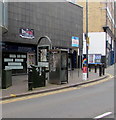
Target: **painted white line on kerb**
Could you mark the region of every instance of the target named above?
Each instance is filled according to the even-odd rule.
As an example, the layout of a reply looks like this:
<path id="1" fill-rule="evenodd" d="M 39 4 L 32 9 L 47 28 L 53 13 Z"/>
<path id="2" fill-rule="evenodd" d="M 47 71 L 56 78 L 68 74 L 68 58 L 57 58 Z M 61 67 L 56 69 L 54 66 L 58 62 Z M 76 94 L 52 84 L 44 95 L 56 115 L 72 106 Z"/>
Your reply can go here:
<path id="1" fill-rule="evenodd" d="M 112 112 L 109 112 L 105 113 L 94 118 L 95 119 L 99 119 L 109 115 L 113 113 Z"/>

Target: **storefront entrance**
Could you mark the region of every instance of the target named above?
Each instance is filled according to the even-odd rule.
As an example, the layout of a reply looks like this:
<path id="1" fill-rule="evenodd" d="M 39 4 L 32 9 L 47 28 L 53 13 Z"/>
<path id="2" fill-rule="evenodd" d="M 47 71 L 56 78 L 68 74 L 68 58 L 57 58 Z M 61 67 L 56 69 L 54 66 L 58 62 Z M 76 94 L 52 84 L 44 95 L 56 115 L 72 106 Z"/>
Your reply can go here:
<path id="1" fill-rule="evenodd" d="M 11 52 L 7 53 L 9 52 L 5 53 L 5 51 L 2 56 L 3 65 L 3 69 L 12 69 L 12 73 L 14 74 L 21 73 L 26 73 L 27 71 L 27 62 L 26 64 L 27 60 L 27 54 L 23 53 L 15 53 Z"/>
<path id="2" fill-rule="evenodd" d="M 36 47 L 37 46 L 24 44 L 17 43 L 13 43 L 5 42 L 4 44 L 3 42 L 2 49 L 2 69 L 12 69 L 12 74 L 18 75 L 19 74 L 27 74 L 28 69 L 29 65 L 34 64 L 35 64 L 36 60 L 35 61 Z"/>

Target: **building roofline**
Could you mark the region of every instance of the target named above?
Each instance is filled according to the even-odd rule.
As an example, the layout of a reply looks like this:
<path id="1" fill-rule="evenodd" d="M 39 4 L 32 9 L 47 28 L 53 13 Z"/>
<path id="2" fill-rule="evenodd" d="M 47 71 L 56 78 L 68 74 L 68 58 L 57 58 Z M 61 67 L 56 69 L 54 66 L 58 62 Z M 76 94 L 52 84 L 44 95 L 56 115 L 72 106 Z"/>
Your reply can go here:
<path id="1" fill-rule="evenodd" d="M 67 2 L 73 5 L 77 6 L 81 8 L 83 8 L 83 7 L 77 4 L 73 3 L 69 1 Z"/>

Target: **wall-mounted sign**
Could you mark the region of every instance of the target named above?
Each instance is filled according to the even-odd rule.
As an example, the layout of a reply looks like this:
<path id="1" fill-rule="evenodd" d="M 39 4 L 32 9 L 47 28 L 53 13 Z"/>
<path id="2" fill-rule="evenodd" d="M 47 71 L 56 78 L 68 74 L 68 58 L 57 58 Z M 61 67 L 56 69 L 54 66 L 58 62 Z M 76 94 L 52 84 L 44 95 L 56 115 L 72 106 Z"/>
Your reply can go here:
<path id="1" fill-rule="evenodd" d="M 15 62 L 23 62 L 25 60 L 23 59 L 15 59 Z"/>
<path id="2" fill-rule="evenodd" d="M 4 58 L 4 62 L 13 62 L 13 59 L 9 58 Z"/>
<path id="3" fill-rule="evenodd" d="M 36 38 L 34 36 L 34 30 L 33 29 L 21 28 L 20 31 L 20 37 L 25 38 L 32 39 Z"/>
<path id="4" fill-rule="evenodd" d="M 23 69 L 23 66 L 5 66 L 5 69 Z"/>
<path id="5" fill-rule="evenodd" d="M 9 57 L 12 58 L 16 58 L 16 55 L 14 54 L 10 54 Z"/>
<path id="6" fill-rule="evenodd" d="M 88 63 L 95 63 L 95 61 L 94 54 L 89 54 L 88 57 Z"/>
<path id="7" fill-rule="evenodd" d="M 79 37 L 72 36 L 72 47 L 79 47 Z"/>
<path id="8" fill-rule="evenodd" d="M 95 54 L 95 63 L 101 63 L 101 54 Z"/>
<path id="9" fill-rule="evenodd" d="M 101 54 L 89 54 L 88 57 L 88 63 L 101 63 Z"/>

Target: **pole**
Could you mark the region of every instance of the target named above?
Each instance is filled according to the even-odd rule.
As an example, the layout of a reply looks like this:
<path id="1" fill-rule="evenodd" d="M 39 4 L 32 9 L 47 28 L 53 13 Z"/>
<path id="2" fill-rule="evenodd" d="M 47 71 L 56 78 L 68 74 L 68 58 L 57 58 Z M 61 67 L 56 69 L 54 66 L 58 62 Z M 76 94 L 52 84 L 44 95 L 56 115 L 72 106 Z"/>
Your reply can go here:
<path id="1" fill-rule="evenodd" d="M 107 67 L 108 63 L 107 60 L 108 62 L 107 58 L 108 60 L 107 55 L 108 55 L 107 48 L 107 44 L 106 47 L 106 52 L 105 50 L 106 54 L 106 61 L 105 59 L 106 69 Z M 108 19 L 107 12 L 107 0 L 106 1 L 106 27 L 107 25 L 107 21 L 108 23 L 107 17 Z M 106 40 L 106 45 L 107 43 L 107 29 L 106 32 L 106 36 L 105 34 Z"/>
<path id="2" fill-rule="evenodd" d="M 86 62 L 87 70 L 87 79 L 89 77 L 88 72 L 88 43 L 89 45 L 88 40 L 88 0 L 86 0 L 86 56 L 87 64 Z"/>

